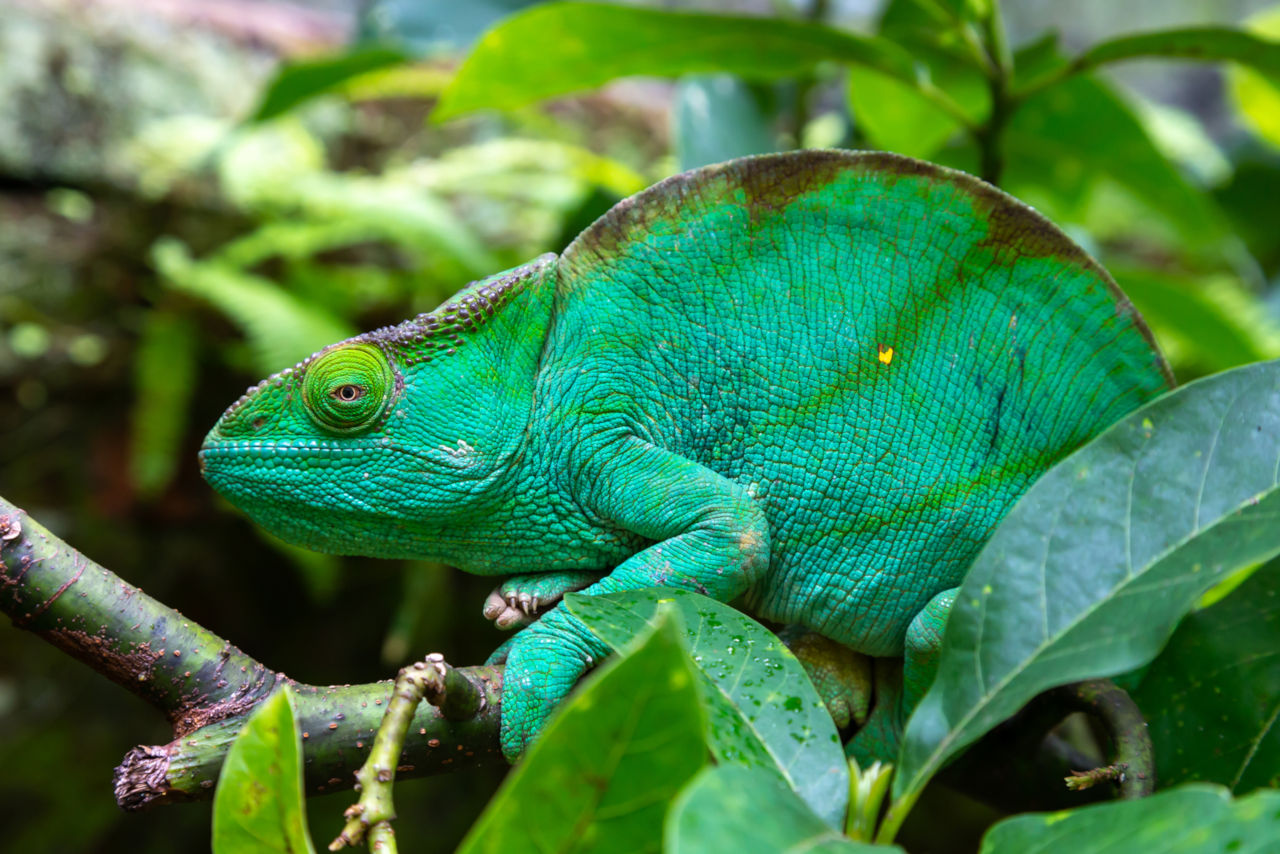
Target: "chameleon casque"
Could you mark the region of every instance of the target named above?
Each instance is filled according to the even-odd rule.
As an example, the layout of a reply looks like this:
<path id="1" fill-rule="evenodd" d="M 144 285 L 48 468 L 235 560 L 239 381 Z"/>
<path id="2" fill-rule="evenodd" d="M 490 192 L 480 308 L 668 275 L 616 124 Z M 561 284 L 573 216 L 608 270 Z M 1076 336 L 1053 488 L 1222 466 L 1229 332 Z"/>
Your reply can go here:
<path id="1" fill-rule="evenodd" d="M 257 522 L 288 541 L 331 553 L 438 559 L 472 573 L 510 576 L 485 608 L 488 617 L 515 623 L 510 602 L 550 599 L 582 586 L 588 595 L 657 585 L 690 588 L 777 623 L 798 624 L 870 656 L 905 656 L 906 682 L 926 683 L 953 589 L 1005 511 L 1042 472 L 1104 427 L 1169 388 L 1171 377 L 1143 322 L 1105 271 L 1040 214 L 969 175 L 890 154 L 814 151 L 742 159 L 676 176 L 617 204 L 564 251 L 472 284 L 436 311 L 334 345 L 259 384 L 231 406 L 209 434 L 200 456 L 206 479 Z M 510 758 L 520 752 L 579 677 L 609 651 L 563 608 L 554 607 L 511 639 L 504 685 L 501 746 Z"/>

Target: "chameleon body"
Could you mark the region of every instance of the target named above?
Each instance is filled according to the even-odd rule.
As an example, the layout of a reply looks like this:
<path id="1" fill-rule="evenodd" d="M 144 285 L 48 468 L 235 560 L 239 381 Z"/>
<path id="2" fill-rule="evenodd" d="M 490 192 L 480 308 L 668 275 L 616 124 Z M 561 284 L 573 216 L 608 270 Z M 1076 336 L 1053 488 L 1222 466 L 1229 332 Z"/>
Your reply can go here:
<path id="1" fill-rule="evenodd" d="M 1021 203 L 967 175 L 885 153 L 809 152 L 742 159 L 677 176 L 620 203 L 564 251 L 471 285 L 437 311 L 332 346 L 252 389 L 228 410 L 207 438 L 201 460 L 208 480 L 259 523 L 292 542 L 328 552 L 437 559 L 478 574 L 601 573 L 588 595 L 649 586 L 680 586 L 730 601 L 767 620 L 801 625 L 868 655 L 929 662 L 953 587 L 1006 510 L 1040 473 L 1107 425 L 1168 388 L 1169 374 L 1139 317 L 1103 270 L 1051 224 Z M 573 616 L 557 606 L 512 639 L 504 685 L 503 749 L 514 757 L 585 670 L 607 652 Z"/>

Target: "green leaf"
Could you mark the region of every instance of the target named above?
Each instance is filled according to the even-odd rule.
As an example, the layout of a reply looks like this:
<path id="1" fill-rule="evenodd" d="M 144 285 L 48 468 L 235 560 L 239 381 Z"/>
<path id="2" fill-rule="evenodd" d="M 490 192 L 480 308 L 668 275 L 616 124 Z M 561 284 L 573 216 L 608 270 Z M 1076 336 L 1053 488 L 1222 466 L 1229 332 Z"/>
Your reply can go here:
<path id="1" fill-rule="evenodd" d="M 855 842 L 841 835 L 816 816 L 794 792 L 765 770 L 733 765 L 706 768 L 683 790 L 667 815 L 663 850 L 669 854 L 699 854 L 718 851 L 775 852 L 782 854 L 800 854 L 804 852 L 830 852 L 834 854 L 867 854 L 901 852 L 901 848 Z"/>
<path id="2" fill-rule="evenodd" d="M 1225 790 L 1214 786 L 1192 785 L 1156 794 L 1148 798 L 1106 803 L 1063 812 L 1016 816 L 996 824 L 984 838 L 980 854 L 1079 854 L 1085 850 L 1092 854 L 1207 854 L 1218 852 L 1249 854 L 1273 851 L 1280 834 L 1280 791 L 1263 791 L 1234 802 Z"/>
<path id="3" fill-rule="evenodd" d="M 1239 29 L 1209 26 L 1166 30 L 1133 34 L 1099 43 L 1076 58 L 1072 64 L 1077 70 L 1087 70 L 1104 64 L 1131 59 L 1156 57 L 1215 62 L 1233 62 L 1250 67 L 1274 79 L 1280 80 L 1280 42 Z"/>
<path id="4" fill-rule="evenodd" d="M 676 12 L 594 3 L 559 2 L 537 6 L 505 19 L 476 43 L 432 117 L 438 121 L 478 109 L 510 109 L 544 98 L 592 88 L 619 77 L 634 75 L 675 76 L 693 73 L 730 73 L 755 80 L 795 76 L 826 60 L 870 66 L 910 83 L 916 81 L 916 66 L 910 54 L 888 40 L 854 34 L 812 22 Z"/>
<path id="5" fill-rule="evenodd" d="M 881 72 L 868 68 L 850 67 L 848 95 L 850 108 L 858 126 L 874 146 L 881 149 L 924 159 L 932 155 L 961 128 L 960 122 L 942 110 L 914 87 Z"/>
<path id="6" fill-rule="evenodd" d="M 665 619 L 644 640 L 593 674 L 556 714 L 492 800 L 459 849 L 464 854 L 483 852 L 605 851 L 610 852 L 657 851 L 661 843 L 661 822 L 668 803 L 708 760 L 694 669 L 680 643 L 678 629 Z"/>
<path id="7" fill-rule="evenodd" d="M 1193 383 L 1134 412 L 1049 471 L 1016 504 L 977 557 L 959 591 L 946 630 L 936 679 L 907 724 L 889 827 L 900 821 L 927 780 L 949 759 L 1045 689 L 1068 682 L 1123 673 L 1151 661 L 1199 596 L 1227 575 L 1280 553 L 1278 469 L 1280 465 L 1280 361 L 1243 367 Z"/>
<path id="8" fill-rule="evenodd" d="M 772 152 L 778 149 L 778 142 L 772 126 L 772 119 L 752 89 L 735 76 L 728 74 L 691 75 L 681 79 L 676 89 L 673 130 L 677 160 L 682 171 L 747 155 Z"/>
<path id="9" fill-rule="evenodd" d="M 213 854 L 254 854 L 272 852 L 315 853 L 306 826 L 303 789 L 302 749 L 290 690 L 286 686 L 259 705 L 230 747 L 223 765 L 214 799 L 212 841 Z"/>
<path id="10" fill-rule="evenodd" d="M 973 8 L 960 0 L 890 0 L 879 19 L 879 34 L 906 48 L 923 69 L 932 85 L 944 93 L 956 110 L 945 109 L 936 99 L 925 95 L 917 84 L 885 74 L 873 68 L 853 66 L 849 70 L 849 105 L 857 125 L 875 147 L 927 159 L 966 125 L 977 126 L 990 110 L 989 84 L 985 72 L 985 56 L 973 28 Z"/>
<path id="11" fill-rule="evenodd" d="M 1115 278 L 1151 326 L 1167 356 L 1177 366 L 1190 366 L 1200 374 L 1216 372 L 1252 362 L 1280 357 L 1280 331 L 1267 317 L 1267 311 L 1258 298 L 1233 278 L 1221 277 L 1204 281 L 1154 270 L 1112 269 Z"/>
<path id="12" fill-rule="evenodd" d="M 990 112 L 989 59 L 978 31 L 977 13 L 972 4 L 958 0 L 889 0 L 878 22 L 878 34 L 907 49 L 915 61 L 927 68 L 931 83 L 946 92 L 960 108 L 960 112 L 972 123 L 977 124 Z"/>
<path id="13" fill-rule="evenodd" d="M 147 312 L 143 323 L 142 334 L 134 356 L 135 403 L 133 408 L 129 460 L 129 475 L 134 488 L 143 496 L 156 496 L 166 488 L 175 474 L 188 416 L 188 404 L 196 386 L 197 334 L 191 319 L 172 311 L 157 309 Z"/>
<path id="14" fill-rule="evenodd" d="M 280 199 L 315 221 L 334 223 L 336 229 L 366 230 L 397 242 L 402 250 L 453 258 L 467 276 L 484 276 L 501 268 L 470 226 L 459 220 L 457 212 L 444 200 L 418 186 L 413 173 L 389 171 L 378 177 L 328 172 L 309 175 L 290 186 L 288 199 Z"/>
<path id="15" fill-rule="evenodd" d="M 1084 221 L 1083 207 L 1089 200 L 1091 191 L 1104 184 L 1117 184 L 1143 204 L 1152 218 L 1167 221 L 1184 243 L 1195 246 L 1215 242 L 1226 233 L 1225 221 L 1209 197 L 1194 186 L 1163 154 L 1134 113 L 1106 82 L 1082 75 L 1052 87 L 1029 99 L 1011 118 L 1003 141 L 1007 164 L 1004 185 L 1011 193 L 1045 209 L 1048 216 L 1059 221 Z"/>
<path id="16" fill-rule="evenodd" d="M 253 350 L 259 370 L 269 374 L 294 364 L 327 345 L 355 335 L 348 325 L 314 305 L 302 302 L 270 281 L 215 262 L 202 262 L 191 258 L 184 244 L 172 238 L 157 241 L 152 251 L 153 264 L 170 286 L 206 301 L 228 316 L 245 333 Z"/>
<path id="17" fill-rule="evenodd" d="M 382 46 L 364 46 L 348 52 L 290 62 L 283 65 L 268 84 L 250 121 L 258 122 L 273 118 L 315 97 L 333 92 L 344 83 L 369 72 L 383 69 L 406 62 L 408 58 L 402 50 Z"/>
<path id="18" fill-rule="evenodd" d="M 1273 70 L 1268 74 L 1248 67 L 1234 67 L 1229 69 L 1228 80 L 1230 94 L 1246 120 L 1262 138 L 1280 147 L 1280 75 Z M 1266 39 L 1280 39 L 1280 5 L 1255 15 L 1246 21 L 1247 29 Z"/>
<path id="19" fill-rule="evenodd" d="M 834 827 L 841 827 L 848 795 L 849 771 L 834 723 L 799 662 L 773 634 L 737 610 L 699 594 L 677 589 L 653 588 L 598 596 L 566 595 L 564 606 L 606 644 L 620 650 L 653 621 L 661 603 L 670 601 L 682 618 L 690 651 L 703 676 L 697 683 L 707 711 L 707 740 L 717 761 L 763 768 L 781 776 L 817 814 Z"/>
<path id="20" fill-rule="evenodd" d="M 1237 794 L 1280 783 L 1280 614 L 1280 564 L 1274 562 L 1256 571 L 1224 600 L 1185 618 L 1133 696 L 1148 720 L 1157 764 L 1157 778 L 1163 786 L 1193 780 L 1221 783 Z"/>
<path id="21" fill-rule="evenodd" d="M 922 48 L 930 54 L 925 60 L 936 70 L 939 58 L 944 55 L 959 64 L 980 72 L 986 69 L 988 61 L 977 27 L 978 19 L 993 13 L 989 2 L 959 0 L 888 0 L 879 19 L 877 32 L 896 43 L 907 47 L 917 59 L 921 58 L 919 52 Z M 943 77 L 937 77 L 940 83 L 946 83 Z"/>

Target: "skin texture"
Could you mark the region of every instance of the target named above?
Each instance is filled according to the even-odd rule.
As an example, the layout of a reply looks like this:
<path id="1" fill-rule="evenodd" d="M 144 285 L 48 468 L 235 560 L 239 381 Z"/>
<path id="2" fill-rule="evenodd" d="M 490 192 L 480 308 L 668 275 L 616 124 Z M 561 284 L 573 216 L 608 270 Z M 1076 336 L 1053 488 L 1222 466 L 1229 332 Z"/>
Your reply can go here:
<path id="1" fill-rule="evenodd" d="M 586 594 L 667 584 L 742 603 L 759 617 L 805 627 L 870 656 L 905 656 L 906 696 L 926 685 L 948 601 L 946 596 L 1004 513 L 1040 473 L 1116 419 L 1167 389 L 1171 378 L 1139 317 L 1102 269 L 1039 214 L 969 176 L 893 155 L 808 152 L 738 160 L 677 176 L 617 205 L 564 251 L 468 287 L 437 312 L 333 346 L 250 390 L 212 429 L 201 456 L 208 481 L 262 525 L 288 540 L 326 552 L 439 559 L 480 575 L 606 571 Z M 503 714 L 503 751 L 516 756 L 583 672 L 607 652 L 572 616 L 554 607 L 509 643 Z"/>

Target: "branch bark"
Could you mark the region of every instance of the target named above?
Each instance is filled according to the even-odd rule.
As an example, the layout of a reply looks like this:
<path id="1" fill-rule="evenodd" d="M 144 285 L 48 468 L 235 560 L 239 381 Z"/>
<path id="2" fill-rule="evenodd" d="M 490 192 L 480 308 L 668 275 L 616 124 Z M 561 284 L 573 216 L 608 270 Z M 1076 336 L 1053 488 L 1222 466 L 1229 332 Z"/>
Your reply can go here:
<path id="1" fill-rule="evenodd" d="M 367 754 L 393 688 L 392 681 L 346 686 L 315 686 L 300 684 L 254 659 L 224 639 L 169 608 L 76 551 L 14 505 L 0 498 L 0 609 L 19 627 L 37 635 L 148 702 L 171 722 L 175 739 L 167 745 L 133 747 L 115 773 L 115 795 L 122 808 L 137 809 L 157 803 L 210 797 L 227 749 L 254 707 L 285 683 L 297 694 L 308 793 L 348 787 Z M 401 777 L 420 776 L 504 761 L 497 744 L 503 667 L 471 667 L 456 669 L 485 698 L 477 712 L 463 719 L 448 719 L 435 706 L 421 705 L 410 724 L 410 735 L 397 770 Z"/>

